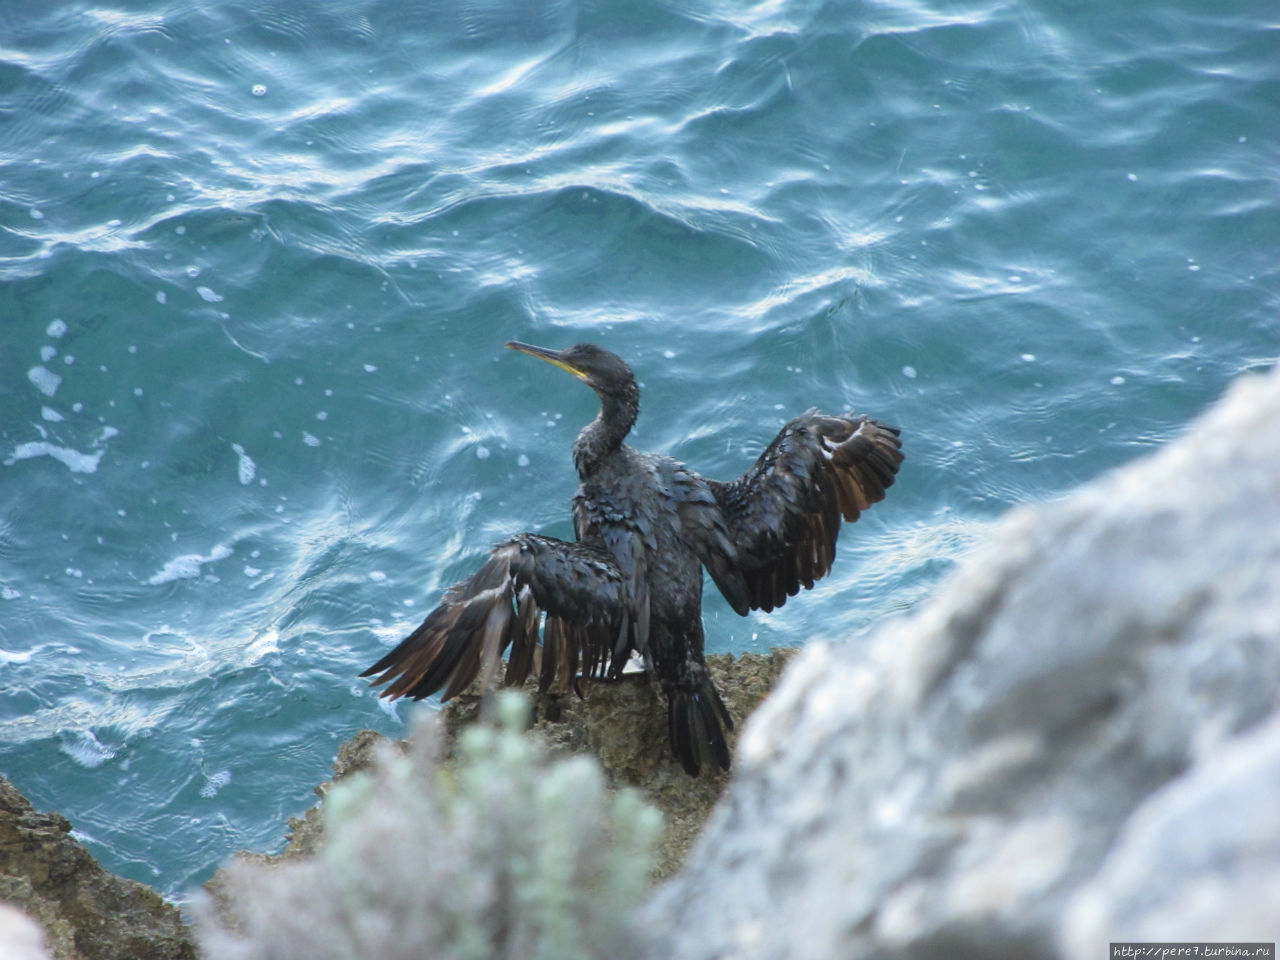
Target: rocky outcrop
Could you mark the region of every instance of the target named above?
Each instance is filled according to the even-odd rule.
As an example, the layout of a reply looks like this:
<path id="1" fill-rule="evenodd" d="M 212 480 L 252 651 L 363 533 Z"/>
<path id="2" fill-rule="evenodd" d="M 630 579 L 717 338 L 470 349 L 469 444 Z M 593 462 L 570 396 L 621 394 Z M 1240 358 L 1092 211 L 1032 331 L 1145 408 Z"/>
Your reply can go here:
<path id="1" fill-rule="evenodd" d="M 886 625 L 863 647 L 812 647 L 803 651 L 740 739 L 736 777 L 681 872 L 658 892 L 639 917 L 651 958 L 1101 957 L 1109 940 L 1277 940 L 1280 932 L 1280 516 L 1280 373 L 1243 379 L 1179 441 L 1048 506 L 1013 511 L 919 614 Z"/>
<path id="2" fill-rule="evenodd" d="M 600 760 L 610 787 L 632 787 L 663 814 L 666 827 L 659 845 L 656 874 L 663 878 L 679 867 L 731 776 L 722 772 L 690 779 L 671 757 L 665 704 L 647 674 L 625 674 L 619 681 L 592 684 L 587 697 L 538 698 L 535 731 L 550 743 L 554 753 L 586 753 Z M 780 647 L 767 654 L 713 655 L 706 657 L 709 668 L 738 729 L 769 693 L 797 649 Z M 471 697 L 446 706 L 446 724 L 453 731 L 470 722 L 479 708 L 479 698 Z M 730 737 L 731 748 L 738 733 Z"/>
<path id="3" fill-rule="evenodd" d="M 60 960 L 195 960 L 195 950 L 177 909 L 145 885 L 109 874 L 70 833 L 71 823 L 58 813 L 39 813 L 9 782 L 0 776 L 0 901 L 21 908 L 43 928 L 50 954 Z M 14 952 L 23 947 L 23 940 L 0 940 L 0 947 Z M 18 938 L 28 936 L 20 926 L 9 930 Z"/>
<path id="4" fill-rule="evenodd" d="M 730 777 L 723 774 L 690 779 L 670 758 L 665 705 L 645 674 L 626 674 L 618 681 L 591 684 L 587 697 L 533 697 L 537 712 L 532 730 L 548 744 L 552 756 L 584 752 L 599 760 L 610 788 L 632 787 L 663 814 L 665 826 L 657 851 L 655 875 L 663 878 L 678 868 Z M 797 649 L 774 649 L 770 654 L 710 655 L 707 660 L 719 690 L 738 725 L 760 705 Z M 237 856 L 242 861 L 274 862 L 312 854 L 323 841 L 322 807 L 316 806 L 289 821 L 289 837 L 285 850 L 275 857 L 243 852 Z M 366 729 L 339 747 L 333 778 L 315 788 L 322 799 L 335 781 L 371 767 L 376 750 L 385 737 Z M 443 711 L 447 758 L 460 731 L 475 721 L 482 709 L 482 697 L 467 693 L 446 705 Z M 211 891 L 218 897 L 221 873 L 210 882 Z M 531 681 L 526 690 L 533 696 L 537 686 Z"/>

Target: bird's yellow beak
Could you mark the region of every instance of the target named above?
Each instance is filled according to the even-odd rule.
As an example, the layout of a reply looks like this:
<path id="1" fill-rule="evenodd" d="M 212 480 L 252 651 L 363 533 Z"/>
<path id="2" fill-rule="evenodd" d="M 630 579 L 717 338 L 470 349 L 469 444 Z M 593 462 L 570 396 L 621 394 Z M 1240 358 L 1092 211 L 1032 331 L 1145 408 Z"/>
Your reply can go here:
<path id="1" fill-rule="evenodd" d="M 582 370 L 565 361 L 562 356 L 562 352 L 517 341 L 510 341 L 505 344 L 506 347 L 545 361 L 556 366 L 581 380 L 587 380 L 587 374 Z"/>

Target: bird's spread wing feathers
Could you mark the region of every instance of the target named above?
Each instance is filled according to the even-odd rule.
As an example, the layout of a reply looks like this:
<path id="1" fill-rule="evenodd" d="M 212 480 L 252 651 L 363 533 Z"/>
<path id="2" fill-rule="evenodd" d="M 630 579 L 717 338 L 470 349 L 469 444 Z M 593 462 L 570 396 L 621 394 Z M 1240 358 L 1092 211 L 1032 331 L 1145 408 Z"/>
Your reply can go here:
<path id="1" fill-rule="evenodd" d="M 903 459 L 898 429 L 863 416 L 824 416 L 812 410 L 788 422 L 755 464 L 740 478 L 731 482 L 707 481 L 721 511 L 733 544 L 733 557 L 713 552 L 704 562 L 731 605 L 742 615 L 752 608 L 771 610 L 830 572 L 841 521 L 855 521 L 861 512 L 883 498 Z"/>
<path id="2" fill-rule="evenodd" d="M 579 675 L 594 676 L 619 673 L 632 645 L 634 628 L 628 588 L 612 556 L 600 548 L 525 533 L 497 545 L 478 572 L 448 589 L 442 601 L 406 639 L 361 675 L 375 676 L 374 685 L 388 684 L 381 696 L 423 698 L 443 689 L 446 700 L 465 690 L 480 675 L 486 688 L 493 687 L 504 651 L 511 648 L 503 682 L 519 685 L 533 672 L 540 646 L 539 687 L 569 690 Z M 538 627 L 544 613 L 545 621 L 539 645 Z"/>

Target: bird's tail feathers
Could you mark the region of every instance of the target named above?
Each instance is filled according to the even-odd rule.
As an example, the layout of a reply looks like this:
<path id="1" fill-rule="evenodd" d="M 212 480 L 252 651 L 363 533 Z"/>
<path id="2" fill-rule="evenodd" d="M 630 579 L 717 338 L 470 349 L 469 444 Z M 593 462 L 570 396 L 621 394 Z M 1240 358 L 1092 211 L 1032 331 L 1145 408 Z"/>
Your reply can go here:
<path id="1" fill-rule="evenodd" d="M 690 776 L 696 777 L 704 767 L 712 763 L 723 771 L 730 768 L 730 753 L 727 736 L 733 729 L 733 722 L 710 677 L 703 669 L 701 678 L 692 682 L 675 685 L 667 691 L 669 732 L 673 755 Z"/>

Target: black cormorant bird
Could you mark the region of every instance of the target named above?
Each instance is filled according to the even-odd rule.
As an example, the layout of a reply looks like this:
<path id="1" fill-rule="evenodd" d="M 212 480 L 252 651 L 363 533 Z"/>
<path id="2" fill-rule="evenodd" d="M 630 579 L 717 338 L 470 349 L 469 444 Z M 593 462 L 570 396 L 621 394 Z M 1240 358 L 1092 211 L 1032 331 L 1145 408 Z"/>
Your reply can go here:
<path id="1" fill-rule="evenodd" d="M 788 422 L 751 468 L 734 482 L 709 481 L 675 459 L 632 449 L 623 442 L 639 414 L 639 390 L 631 369 L 619 356 L 590 343 L 557 351 L 513 341 L 505 346 L 556 365 L 590 386 L 600 396 L 600 414 L 577 435 L 572 454 L 581 483 L 573 502 L 576 543 L 523 532 L 497 545 L 478 572 L 448 589 L 441 602 L 412 634 L 361 675 L 389 684 L 381 696 L 422 698 L 443 689 L 446 701 L 481 676 L 486 690 L 495 684 L 503 653 L 510 649 L 503 682 L 519 685 L 536 669 L 542 691 L 580 689 L 579 677 L 618 676 L 633 651 L 639 652 L 666 694 L 672 754 L 693 777 L 709 762 L 728 770 L 731 761 L 725 733 L 734 726 L 704 663 L 701 616 L 702 566 L 738 614 L 773 609 L 829 572 L 841 525 L 883 498 L 902 461 L 898 429 L 861 415 L 825 416 L 813 409 Z"/>

